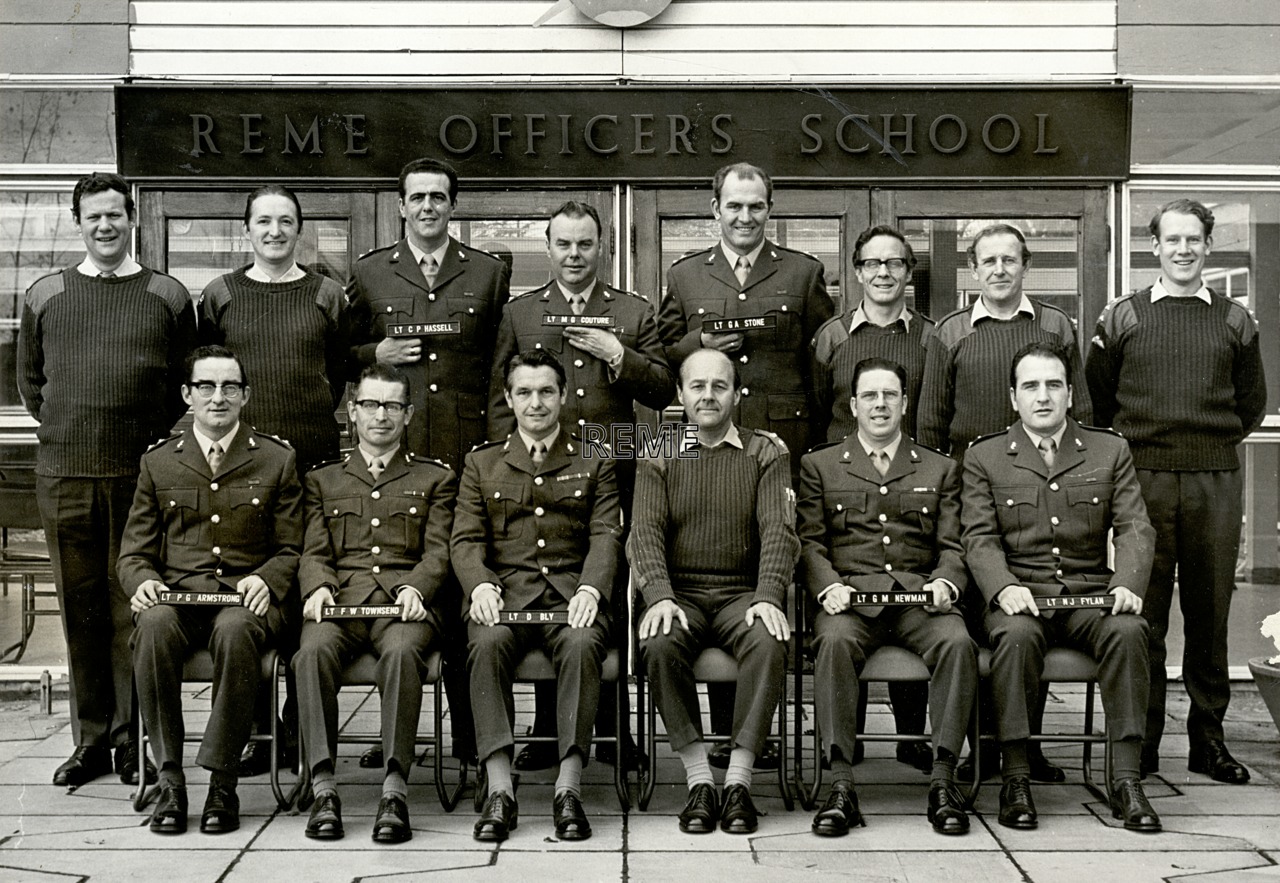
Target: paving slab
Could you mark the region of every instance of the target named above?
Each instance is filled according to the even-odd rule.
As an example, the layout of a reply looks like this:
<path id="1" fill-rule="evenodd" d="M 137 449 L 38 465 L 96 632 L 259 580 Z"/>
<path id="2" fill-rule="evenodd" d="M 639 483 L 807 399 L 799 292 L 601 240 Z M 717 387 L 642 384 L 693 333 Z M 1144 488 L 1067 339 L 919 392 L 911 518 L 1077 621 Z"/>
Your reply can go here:
<path id="1" fill-rule="evenodd" d="M 1163 883 L 1170 880 L 1206 881 L 1238 879 L 1235 875 L 1244 869 L 1263 867 L 1274 872 L 1276 868 L 1256 853 L 1245 851 L 1165 851 L 1137 853 L 1101 851 L 1050 851 L 1035 853 L 1014 852 L 1012 858 L 1035 883 L 1079 883 L 1083 880 L 1100 881 L 1123 881 L 1127 883 Z M 1226 872 L 1227 876 L 1219 877 L 1213 872 Z M 1263 878 L 1252 877 L 1243 879 L 1259 880 Z"/>

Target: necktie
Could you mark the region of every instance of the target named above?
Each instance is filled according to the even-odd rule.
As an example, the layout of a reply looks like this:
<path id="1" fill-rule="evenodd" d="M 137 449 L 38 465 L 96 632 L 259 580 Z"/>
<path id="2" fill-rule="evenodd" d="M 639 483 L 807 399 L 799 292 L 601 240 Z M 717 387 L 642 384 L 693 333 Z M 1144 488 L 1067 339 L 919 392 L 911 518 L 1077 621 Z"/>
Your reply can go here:
<path id="1" fill-rule="evenodd" d="M 220 443 L 215 442 L 211 445 L 207 455 L 207 459 L 212 473 L 216 475 L 223 459 L 224 451 Z"/>
<path id="2" fill-rule="evenodd" d="M 734 271 L 740 285 L 744 285 L 749 275 L 751 266 L 750 261 L 744 256 L 740 256 L 736 262 Z"/>
<path id="3" fill-rule="evenodd" d="M 585 309 L 585 301 L 581 294 L 575 294 L 570 296 L 570 305 L 574 315 L 582 315 Z"/>
<path id="4" fill-rule="evenodd" d="M 385 468 L 384 464 L 381 458 L 374 458 L 370 464 L 369 469 L 370 473 L 376 482 Z"/>
<path id="5" fill-rule="evenodd" d="M 117 278 L 117 274 L 114 272 L 109 271 L 100 273 L 100 278 L 109 279 Z"/>
<path id="6" fill-rule="evenodd" d="M 1042 457 L 1048 469 L 1052 470 L 1055 462 L 1057 444 L 1052 438 L 1044 438 L 1037 444 Z"/>
<path id="7" fill-rule="evenodd" d="M 544 443 L 539 442 L 532 445 L 530 450 L 531 458 L 535 467 L 538 468 L 543 464 L 546 458 L 546 447 Z"/>
<path id="8" fill-rule="evenodd" d="M 426 255 L 419 264 L 426 281 L 428 289 L 433 289 L 438 272 L 438 264 L 434 256 Z"/>
<path id="9" fill-rule="evenodd" d="M 887 453 L 882 450 L 873 452 L 872 461 L 879 474 L 883 476 L 887 473 L 890 463 Z"/>

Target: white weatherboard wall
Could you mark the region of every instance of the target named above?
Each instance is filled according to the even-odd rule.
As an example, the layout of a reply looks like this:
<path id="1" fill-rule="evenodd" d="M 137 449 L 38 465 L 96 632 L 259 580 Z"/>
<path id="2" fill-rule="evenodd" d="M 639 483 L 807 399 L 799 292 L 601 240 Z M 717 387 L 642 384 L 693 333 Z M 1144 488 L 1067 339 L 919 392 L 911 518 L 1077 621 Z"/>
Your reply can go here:
<path id="1" fill-rule="evenodd" d="M 1117 0 L 675 0 L 654 22 L 624 31 L 598 25 L 569 6 L 535 29 L 532 25 L 555 4 L 552 0 L 233 0 L 137 0 L 130 5 L 130 75 L 142 77 L 239 78 L 313 78 L 353 80 L 444 79 L 469 82 L 518 79 L 595 80 L 619 78 L 756 81 L 799 79 L 946 79 L 1002 81 L 1113 77 L 1117 61 Z"/>

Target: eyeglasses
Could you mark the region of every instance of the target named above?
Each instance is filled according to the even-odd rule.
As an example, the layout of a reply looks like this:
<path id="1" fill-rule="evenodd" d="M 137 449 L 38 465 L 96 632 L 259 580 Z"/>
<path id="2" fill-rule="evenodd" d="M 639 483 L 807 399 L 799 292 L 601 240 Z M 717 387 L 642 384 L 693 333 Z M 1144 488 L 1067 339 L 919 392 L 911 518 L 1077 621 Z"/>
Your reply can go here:
<path id="1" fill-rule="evenodd" d="M 861 402 L 868 405 L 875 404 L 882 396 L 886 404 L 891 405 L 897 403 L 902 397 L 902 393 L 894 390 L 873 391 L 870 390 L 857 393 L 856 398 Z"/>
<path id="2" fill-rule="evenodd" d="M 207 399 L 212 398 L 216 390 L 221 389 L 223 397 L 230 400 L 239 399 L 246 388 L 246 384 L 239 382 L 228 382 L 216 383 L 208 381 L 195 381 L 188 384 L 189 388 L 193 389 L 203 398 Z"/>
<path id="3" fill-rule="evenodd" d="M 892 273 L 898 273 L 903 271 L 907 267 L 907 262 L 903 259 L 895 258 L 883 261 L 876 259 L 869 259 L 856 261 L 855 266 L 872 274 L 877 274 L 882 266 L 886 267 Z"/>
<path id="4" fill-rule="evenodd" d="M 361 399 L 354 402 L 357 407 L 367 415 L 371 416 L 375 415 L 380 408 L 385 409 L 387 415 L 393 417 L 399 416 L 406 409 L 406 404 L 401 402 L 396 402 L 382 401 L 370 399 Z"/>

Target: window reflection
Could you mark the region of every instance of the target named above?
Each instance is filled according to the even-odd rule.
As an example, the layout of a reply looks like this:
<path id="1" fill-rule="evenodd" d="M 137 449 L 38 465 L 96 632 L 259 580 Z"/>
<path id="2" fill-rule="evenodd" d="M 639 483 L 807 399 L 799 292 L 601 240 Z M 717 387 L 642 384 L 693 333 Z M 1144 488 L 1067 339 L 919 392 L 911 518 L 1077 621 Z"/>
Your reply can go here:
<path id="1" fill-rule="evenodd" d="M 254 257 L 251 247 L 243 235 L 243 221 L 238 219 L 169 218 L 168 223 L 168 273 L 183 283 L 195 297 L 205 286 L 217 277 L 251 263 Z M 307 217 L 302 228 L 295 257 L 297 262 L 333 279 L 341 285 L 345 285 L 350 271 L 349 248 L 350 228 L 347 220 Z"/>

